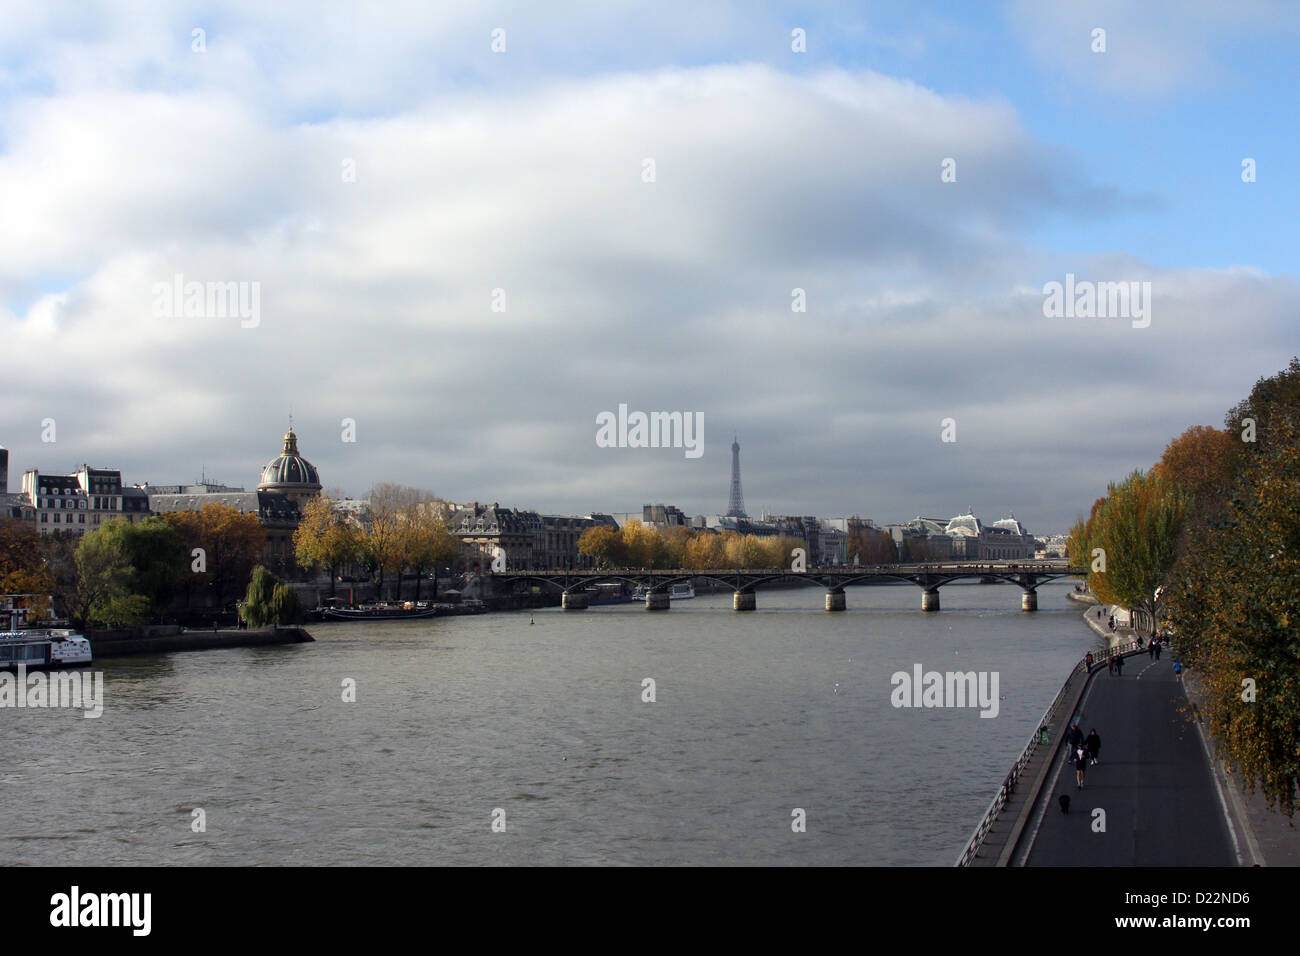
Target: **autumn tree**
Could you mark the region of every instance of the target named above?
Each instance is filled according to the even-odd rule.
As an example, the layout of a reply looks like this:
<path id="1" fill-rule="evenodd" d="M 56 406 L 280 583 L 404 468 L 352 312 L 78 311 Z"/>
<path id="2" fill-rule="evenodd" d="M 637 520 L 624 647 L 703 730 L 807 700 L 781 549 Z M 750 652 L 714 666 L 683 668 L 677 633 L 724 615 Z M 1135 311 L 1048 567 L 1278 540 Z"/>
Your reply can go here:
<path id="1" fill-rule="evenodd" d="M 1180 490 L 1157 474 L 1135 471 L 1119 484 L 1111 483 L 1104 503 L 1096 513 L 1087 535 L 1089 545 L 1104 552 L 1105 569 L 1089 573 L 1089 589 L 1104 603 L 1146 610 L 1156 620 L 1158 612 L 1157 589 L 1161 587 L 1176 558 L 1180 533 L 1188 511 L 1188 499 Z"/>
<path id="2" fill-rule="evenodd" d="M 1077 567 L 1090 567 L 1092 559 L 1087 532 L 1086 524 L 1083 518 L 1079 517 L 1069 531 L 1067 541 L 1067 559 L 1070 566 Z"/>
<path id="3" fill-rule="evenodd" d="M 685 567 L 686 549 L 690 541 L 696 534 L 689 528 L 679 525 L 669 527 L 660 532 L 660 536 L 663 543 L 662 552 L 660 558 L 662 567 L 672 569 Z"/>
<path id="4" fill-rule="evenodd" d="M 447 529 L 445 502 L 432 496 L 414 501 L 403 510 L 401 537 L 403 565 L 412 572 L 416 581 L 415 600 L 419 601 L 421 581 L 427 572 L 452 561 L 459 551 L 457 540 Z M 436 576 L 435 572 L 435 597 L 436 593 Z"/>
<path id="5" fill-rule="evenodd" d="M 586 529 L 579 538 L 577 546 L 579 554 L 590 557 L 600 566 L 617 567 L 624 565 L 622 539 L 619 530 L 606 526 L 594 526 Z"/>
<path id="6" fill-rule="evenodd" d="M 249 579 L 253 568 L 262 558 L 265 548 L 266 537 L 257 514 L 241 514 L 237 509 L 218 503 L 207 503 L 197 511 L 176 511 L 163 516 L 175 530 L 189 559 L 189 567 L 182 580 L 188 595 L 195 589 L 206 590 L 220 607 L 240 595 Z"/>
<path id="7" fill-rule="evenodd" d="M 358 528 L 335 508 L 332 500 L 318 496 L 308 501 L 302 509 L 301 519 L 293 538 L 295 556 L 298 564 L 305 568 L 317 567 L 326 570 L 329 575 L 331 596 L 335 595 L 338 575 L 342 568 L 358 559 L 360 552 L 360 533 Z"/>
<path id="8" fill-rule="evenodd" d="M 1246 419 L 1254 419 L 1256 442 L 1242 441 L 1241 468 L 1224 511 L 1223 520 L 1210 527 L 1181 560 L 1165 597 L 1168 620 L 1174 625 L 1179 652 L 1201 680 L 1207 722 L 1229 769 L 1289 816 L 1295 813 L 1300 758 L 1300 512 L 1295 503 L 1300 500 L 1300 363 L 1293 359 L 1289 367 L 1272 378 L 1259 380 L 1249 397 L 1228 413 L 1226 424 L 1230 436 L 1248 435 Z"/>
<path id="9" fill-rule="evenodd" d="M 382 599 L 386 577 L 400 574 L 405 553 L 405 547 L 402 511 L 412 501 L 407 488 L 393 483 L 381 483 L 372 487 L 359 539 L 359 552 L 362 560 L 376 577 L 377 593 Z"/>
<path id="10" fill-rule="evenodd" d="M 664 549 L 663 541 L 655 528 L 636 520 L 630 520 L 621 528 L 621 533 L 625 561 L 629 567 L 642 568 L 653 568 L 661 566 Z"/>
<path id="11" fill-rule="evenodd" d="M 848 535 L 847 554 L 850 561 L 856 560 L 861 565 L 893 564 L 898 562 L 898 550 L 889 532 L 862 524 L 854 523 Z"/>
<path id="12" fill-rule="evenodd" d="M 49 596 L 54 588 L 54 578 L 43 559 L 38 533 L 29 523 L 6 517 L 0 519 L 0 593 L 33 595 L 15 601 L 16 606 L 27 608 L 33 621 L 48 617 L 51 611 Z"/>
<path id="13" fill-rule="evenodd" d="M 694 533 L 686 544 L 684 551 L 684 566 L 691 569 L 704 570 L 717 570 L 726 567 L 726 541 L 722 535 L 714 532 L 701 530 Z"/>
<path id="14" fill-rule="evenodd" d="M 1234 433 L 1207 426 L 1194 426 L 1170 442 L 1159 461 L 1151 470 L 1181 490 L 1189 500 L 1190 510 L 1187 528 L 1189 533 L 1196 534 L 1200 528 L 1217 521 L 1222 517 L 1238 468 L 1242 443 Z"/>

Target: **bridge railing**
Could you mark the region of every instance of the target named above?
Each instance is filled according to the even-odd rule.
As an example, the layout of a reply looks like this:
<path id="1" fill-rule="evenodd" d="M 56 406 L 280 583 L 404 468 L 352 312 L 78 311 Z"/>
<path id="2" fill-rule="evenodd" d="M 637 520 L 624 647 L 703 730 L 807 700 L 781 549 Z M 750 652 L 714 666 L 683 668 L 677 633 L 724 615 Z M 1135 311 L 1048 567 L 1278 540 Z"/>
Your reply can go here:
<path id="1" fill-rule="evenodd" d="M 1044 713 L 1031 737 L 1002 783 L 955 865 L 959 867 L 967 866 L 974 860 L 1001 811 L 1014 792 L 1016 786 L 1026 767 L 1039 746 L 1056 746 L 1059 742 L 1049 741 L 1044 745 L 1041 740 L 1044 729 L 1050 726 L 1056 715 L 1072 679 L 1077 671 L 1083 669 L 1089 673 L 1087 662 L 1085 658 L 1077 661 L 1055 697 Z M 1113 649 L 1112 653 L 1127 654 L 1140 649 L 1136 641 L 1129 641 Z M 1103 662 L 1100 658 L 1093 660 L 1092 669 L 1098 669 Z"/>

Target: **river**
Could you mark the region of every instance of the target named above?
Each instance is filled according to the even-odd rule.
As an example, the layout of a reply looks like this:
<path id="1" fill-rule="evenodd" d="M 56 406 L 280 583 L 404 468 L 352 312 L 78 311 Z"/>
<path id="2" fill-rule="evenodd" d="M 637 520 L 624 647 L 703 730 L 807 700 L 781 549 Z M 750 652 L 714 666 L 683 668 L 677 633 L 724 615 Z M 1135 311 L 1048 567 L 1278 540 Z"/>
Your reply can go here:
<path id="1" fill-rule="evenodd" d="M 1096 643 L 1060 582 L 1039 588 L 1040 611 L 1021 613 L 1017 587 L 957 583 L 943 587 L 941 613 L 920 612 L 921 589 L 910 585 L 848 588 L 848 612 L 825 613 L 822 589 L 759 591 L 757 612 L 733 613 L 730 592 L 680 602 L 657 614 L 629 604 L 568 613 L 555 609 L 407 622 L 311 625 L 316 643 L 103 660 L 105 707 L 99 719 L 68 709 L 4 709 L 3 839 L 9 864 L 96 865 L 782 864 L 951 865 L 1072 664 Z M 981 717 L 979 708 L 894 708 L 891 674 L 923 669 L 998 674 L 997 716 Z M 654 702 L 644 702 L 646 678 L 654 680 Z"/>

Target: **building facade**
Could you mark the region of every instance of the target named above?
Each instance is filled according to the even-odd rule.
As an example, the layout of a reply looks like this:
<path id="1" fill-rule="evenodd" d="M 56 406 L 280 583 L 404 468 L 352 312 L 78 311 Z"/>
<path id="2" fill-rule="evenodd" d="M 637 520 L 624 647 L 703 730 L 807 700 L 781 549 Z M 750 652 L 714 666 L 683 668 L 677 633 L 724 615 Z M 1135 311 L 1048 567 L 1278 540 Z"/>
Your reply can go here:
<path id="1" fill-rule="evenodd" d="M 39 534 L 70 534 L 78 536 L 97 529 L 104 521 L 119 517 L 132 522 L 142 520 L 150 514 L 147 497 L 131 489 L 124 489 L 120 471 L 83 465 L 81 469 L 69 475 L 47 475 L 33 469 L 23 474 L 21 497 L 26 506 L 22 509 L 34 523 Z"/>
<path id="2" fill-rule="evenodd" d="M 299 570 L 294 554 L 293 537 L 300 523 L 302 506 L 322 491 L 317 469 L 299 453 L 297 437 L 291 426 L 283 440 L 281 454 L 267 463 L 262 469 L 257 491 L 251 492 L 206 483 L 184 486 L 141 485 L 138 490 L 147 495 L 148 509 L 158 514 L 181 511 L 199 511 L 205 504 L 221 504 L 243 514 L 256 515 L 266 535 L 262 564 L 281 577 L 297 577 Z"/>

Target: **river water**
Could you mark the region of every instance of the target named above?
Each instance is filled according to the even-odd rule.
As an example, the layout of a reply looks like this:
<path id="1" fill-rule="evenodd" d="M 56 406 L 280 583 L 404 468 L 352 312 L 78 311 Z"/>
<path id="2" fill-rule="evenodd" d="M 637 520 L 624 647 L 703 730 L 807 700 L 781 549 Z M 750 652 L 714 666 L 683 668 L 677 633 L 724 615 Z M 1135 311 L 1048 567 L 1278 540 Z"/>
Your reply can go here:
<path id="1" fill-rule="evenodd" d="M 941 613 L 920 612 L 921 589 L 910 585 L 849 588 L 847 613 L 825 613 L 822 589 L 760 591 L 757 612 L 733 613 L 730 592 L 675 603 L 669 612 L 649 613 L 637 605 L 495 614 L 427 621 L 312 625 L 316 643 L 103 660 L 105 711 L 95 720 L 68 709 L 0 710 L 6 769 L 0 787 L 5 863 L 54 865 L 233 864 L 786 864 L 951 865 L 1072 665 L 1095 641 L 1063 582 L 1039 588 L 1039 612 L 1022 613 L 1018 587 L 959 583 L 943 587 Z M 978 708 L 894 708 L 891 674 L 923 669 L 998 673 L 998 716 L 982 718 Z M 643 702 L 645 678 L 654 680 L 655 701 Z M 795 808 L 803 810 L 806 830 L 794 832 Z M 343 700 L 348 681 L 355 681 L 355 702 Z"/>

